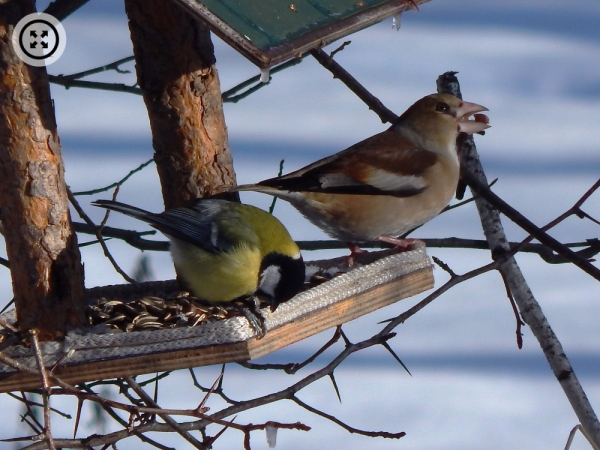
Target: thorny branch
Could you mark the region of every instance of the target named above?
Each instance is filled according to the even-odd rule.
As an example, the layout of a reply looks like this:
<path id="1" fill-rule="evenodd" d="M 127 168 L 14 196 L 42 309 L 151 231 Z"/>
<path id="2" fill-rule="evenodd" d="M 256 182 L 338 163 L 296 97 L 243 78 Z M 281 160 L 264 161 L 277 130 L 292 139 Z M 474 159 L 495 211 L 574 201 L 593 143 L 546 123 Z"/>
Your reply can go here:
<path id="1" fill-rule="evenodd" d="M 581 210 L 582 203 L 598 188 L 599 182 L 586 193 L 574 207 L 545 227 L 540 228 L 518 217 L 519 223 L 533 235 L 521 243 L 512 243 L 501 252 L 494 253 L 495 261 L 459 276 L 446 265 L 440 264 L 450 275 L 450 280 L 417 304 L 393 319 L 372 337 L 357 343 L 349 342 L 338 327 L 333 337 L 312 356 L 302 363 L 278 365 L 241 364 L 250 369 L 279 369 L 291 374 L 314 362 L 317 357 L 344 337 L 345 348 L 324 367 L 305 377 L 283 390 L 247 401 L 234 401 L 224 394 L 221 377 L 211 389 L 203 388 L 194 380 L 199 388 L 210 394 L 216 393 L 231 405 L 209 416 L 201 407 L 190 410 L 164 410 L 144 392 L 140 385 L 132 378 L 124 379 L 147 406 L 130 405 L 102 398 L 85 385 L 80 389 L 65 383 L 44 368 L 37 340 L 32 335 L 32 345 L 36 347 L 37 371 L 16 361 L 0 352 L 0 361 L 19 370 L 41 375 L 43 388 L 44 426 L 32 424 L 34 430 L 42 428 L 44 441 L 31 444 L 28 449 L 64 447 L 77 448 L 89 448 L 102 445 L 106 447 L 132 435 L 145 439 L 144 433 L 151 431 L 160 432 L 177 432 L 197 448 L 208 448 L 215 439 L 204 436 L 203 443 L 187 433 L 192 430 L 203 430 L 208 424 L 217 424 L 243 431 L 245 448 L 250 448 L 250 431 L 271 427 L 309 430 L 304 424 L 283 424 L 272 422 L 242 425 L 223 420 L 241 412 L 281 400 L 291 400 L 304 409 L 328 419 L 350 432 L 376 437 L 401 438 L 405 433 L 361 431 L 346 424 L 338 419 L 303 402 L 297 397 L 297 393 L 307 386 L 324 377 L 333 375 L 335 369 L 352 353 L 377 345 L 388 345 L 388 341 L 395 336 L 394 329 L 454 286 L 491 270 L 498 270 L 518 251 L 528 251 L 537 253 L 549 262 L 573 262 L 593 274 L 593 267 L 586 260 L 598 253 L 600 245 L 596 239 L 580 243 L 564 244 L 548 239 L 547 230 L 570 215 L 575 215 L 598 221 Z M 50 432 L 50 395 L 73 395 L 82 401 L 87 400 L 99 403 L 112 417 L 119 419 L 124 430 L 104 435 L 94 435 L 84 439 L 54 439 Z M 329 56 L 321 50 L 315 50 L 310 53 L 362 99 L 384 122 L 393 120 L 397 117 L 333 60 L 334 52 Z M 166 249 L 165 243 L 144 240 L 141 236 L 145 234 L 104 227 L 102 235 L 124 239 L 139 248 Z M 52 77 L 73 87 L 82 82 L 85 87 L 98 87 L 98 83 L 79 81 L 81 77 L 108 70 L 120 71 L 119 66 L 127 60 L 120 60 L 108 65 L 70 76 Z M 429 246 L 490 249 L 486 241 L 449 239 L 425 240 Z M 233 95 L 259 81 L 256 76 L 223 94 L 224 101 L 237 101 L 260 87 L 255 86 L 238 95 Z M 86 216 L 70 193 L 71 201 L 87 224 L 77 224 L 77 231 L 98 234 L 96 225 Z M 490 200 L 496 207 L 499 200 L 487 186 L 468 179 L 469 183 L 478 194 Z M 331 242 L 323 243 L 305 242 L 302 249 L 323 248 L 346 248 L 343 244 Z M 65 5 L 65 10 L 84 4 L 85 0 L 56 0 L 55 5 Z M 106 89 L 138 93 L 139 88 L 126 86 L 122 88 L 108 83 L 100 83 Z M 192 416 L 200 420 L 177 424 L 170 415 Z M 127 424 L 114 413 L 113 408 L 125 411 L 131 416 Z M 500 204 L 499 209 L 514 221 L 515 211 Z M 154 420 L 155 414 L 168 423 L 159 423 Z M 131 172 L 125 179 L 105 189 L 119 185 L 135 172 Z M 574 247 L 586 247 L 578 252 L 570 251 Z M 542 244 L 529 243 L 532 238 L 538 239 Z M 160 444 L 152 443 L 158 448 L 167 448 Z M 51 390 L 50 383 L 60 386 Z M 295 59 L 289 66 L 301 62 Z M 97 236 L 103 247 L 102 236 Z M 281 70 L 283 65 L 271 71 Z M 129 396 L 132 402 L 138 401 Z"/>
<path id="2" fill-rule="evenodd" d="M 51 431 L 51 421 L 50 398 L 51 390 L 48 375 L 43 360 L 38 338 L 38 330 L 31 330 L 31 343 L 35 356 L 38 370 L 41 378 L 42 384 L 43 413 L 44 421 L 43 433 L 44 439 L 50 450 L 56 450 Z"/>

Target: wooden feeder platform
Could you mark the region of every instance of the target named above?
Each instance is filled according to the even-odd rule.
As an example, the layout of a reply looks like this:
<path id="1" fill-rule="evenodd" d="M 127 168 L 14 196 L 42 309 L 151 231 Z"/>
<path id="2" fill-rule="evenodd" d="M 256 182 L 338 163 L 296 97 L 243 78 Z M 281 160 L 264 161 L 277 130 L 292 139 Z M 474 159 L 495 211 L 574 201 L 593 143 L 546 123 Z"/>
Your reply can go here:
<path id="1" fill-rule="evenodd" d="M 41 351 L 47 368 L 55 366 L 52 374 L 69 384 L 231 362 L 253 360 L 328 329 L 342 324 L 403 299 L 433 288 L 432 265 L 423 247 L 412 251 L 398 253 L 390 251 L 372 252 L 364 255 L 372 261 L 356 267 L 317 286 L 302 292 L 278 307 L 274 313 L 265 308 L 267 334 L 259 339 L 245 317 L 233 317 L 192 327 L 182 327 L 149 331 L 92 333 L 88 332 L 70 333 L 62 342 L 41 342 Z M 21 372 L 0 363 L 0 392 L 37 389 L 41 387 L 40 376 Z M 37 367 L 31 348 L 19 344 L 3 350 L 4 354 L 32 368 Z M 338 258 L 334 260 L 307 262 L 308 271 L 328 270 L 341 264 L 347 258 Z M 145 285 L 152 289 L 155 283 L 118 286 L 122 290 L 128 290 L 139 296 Z M 14 312 L 3 316 L 8 321 L 14 320 Z M 100 288 L 94 288 L 87 291 L 96 294 Z"/>

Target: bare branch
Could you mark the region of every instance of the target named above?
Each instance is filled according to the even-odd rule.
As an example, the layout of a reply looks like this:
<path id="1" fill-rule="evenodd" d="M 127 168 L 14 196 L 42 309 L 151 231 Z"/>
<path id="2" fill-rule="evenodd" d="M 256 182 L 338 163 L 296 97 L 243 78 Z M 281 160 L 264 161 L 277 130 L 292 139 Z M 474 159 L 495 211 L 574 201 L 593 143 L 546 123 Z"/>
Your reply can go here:
<path id="1" fill-rule="evenodd" d="M 38 330 L 30 330 L 31 340 L 31 345 L 33 349 L 42 383 L 42 391 L 44 418 L 44 439 L 47 443 L 50 450 L 56 450 L 51 431 L 51 413 L 49 404 L 50 394 L 50 385 L 47 372 L 44 364 L 38 339 Z"/>
<path id="2" fill-rule="evenodd" d="M 524 320 L 528 324 L 539 343 L 555 375 L 581 423 L 596 445 L 600 445 L 600 423 L 568 359 L 560 342 L 551 327 L 526 282 L 515 260 L 512 258 L 501 265 L 500 270 L 504 271 L 512 293 Z M 563 256 L 572 257 L 570 250 L 558 242 L 561 252 L 553 246 L 557 241 L 542 232 L 530 222 L 517 217 L 513 208 L 507 208 L 505 204 L 496 202 L 499 198 L 489 190 L 485 174 L 481 165 L 472 137 L 461 140 L 461 161 L 469 177 L 466 181 L 481 196 L 476 201 L 484 232 L 492 250 L 492 257 L 497 258 L 500 254 L 510 251 L 500 219 L 498 209 L 508 215 L 507 212 L 511 214 L 510 218 L 536 237 L 541 242 L 546 244 Z M 449 72 L 437 78 L 438 92 L 449 93 L 461 98 L 460 87 L 454 72 Z M 574 259 L 579 267 L 585 267 L 586 272 L 598 273 L 599 270 L 575 254 Z"/>
<path id="3" fill-rule="evenodd" d="M 341 326 L 338 326 L 332 338 L 321 347 L 318 351 L 301 363 L 277 364 L 257 364 L 246 361 L 238 362 L 238 364 L 250 369 L 257 370 L 282 370 L 289 374 L 295 374 L 300 369 L 311 363 L 319 356 L 339 340 L 341 336 Z"/>
<path id="4" fill-rule="evenodd" d="M 311 54 L 319 63 L 332 72 L 333 76 L 341 81 L 365 103 L 373 111 L 378 115 L 383 123 L 388 122 L 392 122 L 398 117 L 392 111 L 385 107 L 381 101 L 375 97 L 368 91 L 349 73 L 321 49 L 315 49 L 310 51 Z"/>
<path id="5" fill-rule="evenodd" d="M 209 448 L 203 444 L 186 431 L 181 429 L 176 421 L 166 413 L 157 413 L 160 417 L 195 448 L 202 450 L 206 450 Z M 132 377 L 126 377 L 125 380 L 129 385 L 140 397 L 147 405 L 153 408 L 160 409 L 160 407 L 139 385 Z"/>
<path id="6" fill-rule="evenodd" d="M 294 395 L 291 399 L 300 406 L 314 414 L 318 415 L 327 419 L 335 423 L 346 430 L 351 433 L 358 434 L 371 437 L 381 437 L 389 439 L 398 439 L 403 437 L 407 434 L 405 432 L 393 433 L 381 431 L 377 432 L 359 430 L 346 424 L 335 417 L 317 409 L 312 407 L 307 404 L 303 402 Z"/>
<path id="7" fill-rule="evenodd" d="M 120 267 L 108 249 L 106 245 L 102 236 L 102 232 L 101 228 L 97 227 L 81 207 L 70 190 L 71 189 L 67 189 L 67 192 L 69 200 L 82 219 L 86 222 L 88 226 L 96 228 L 95 234 L 99 242 L 103 249 L 105 255 L 109 260 L 117 272 L 128 282 L 132 283 L 136 283 L 136 281 L 127 275 Z"/>
<path id="8" fill-rule="evenodd" d="M 568 248 L 568 247 L 546 233 L 530 221 L 515 209 L 509 205 L 489 189 L 485 183 L 481 183 L 471 172 L 464 172 L 463 178 L 472 190 L 482 197 L 510 219 L 525 230 L 542 243 L 570 261 L 600 282 L 600 269 Z"/>
<path id="9" fill-rule="evenodd" d="M 120 69 L 120 65 L 134 60 L 134 56 L 128 56 L 130 57 L 123 58 L 114 62 L 91 69 L 73 74 L 69 75 L 59 75 L 60 78 L 74 80 L 86 77 L 95 74 L 109 71 L 113 70 L 121 74 L 126 74 L 131 72 L 128 70 L 124 70 Z"/>
<path id="10" fill-rule="evenodd" d="M 131 93 L 138 95 L 142 95 L 140 88 L 135 86 L 130 86 L 123 84 L 114 83 L 96 82 L 66 78 L 62 76 L 48 75 L 49 80 L 51 83 L 63 86 L 67 89 L 74 87 L 121 92 Z"/>
<path id="11" fill-rule="evenodd" d="M 74 196 L 87 195 L 93 195 L 101 193 L 118 187 L 124 184 L 131 176 L 140 171 L 155 161 L 150 159 L 129 172 L 127 175 L 120 180 L 105 187 L 87 191 L 74 192 L 73 194 Z"/>

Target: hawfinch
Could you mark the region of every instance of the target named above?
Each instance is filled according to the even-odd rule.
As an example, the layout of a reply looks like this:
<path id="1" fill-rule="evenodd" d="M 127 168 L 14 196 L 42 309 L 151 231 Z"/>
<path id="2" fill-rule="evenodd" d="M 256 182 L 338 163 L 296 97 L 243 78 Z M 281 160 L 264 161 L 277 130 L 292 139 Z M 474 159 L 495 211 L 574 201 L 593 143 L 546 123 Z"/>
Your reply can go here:
<path id="1" fill-rule="evenodd" d="M 308 219 L 334 238 L 348 243 L 354 253 L 358 242 L 377 240 L 404 247 L 415 241 L 395 238 L 432 219 L 446 207 L 455 193 L 459 177 L 459 159 L 457 154 L 456 141 L 459 133 L 473 134 L 489 128 L 487 115 L 477 114 L 488 109 L 477 104 L 465 102 L 454 96 L 446 94 L 431 94 L 417 101 L 393 123 L 389 129 L 366 139 L 338 153 L 320 160 L 290 174 L 265 180 L 255 184 L 238 186 L 233 190 L 262 192 L 288 201 Z"/>

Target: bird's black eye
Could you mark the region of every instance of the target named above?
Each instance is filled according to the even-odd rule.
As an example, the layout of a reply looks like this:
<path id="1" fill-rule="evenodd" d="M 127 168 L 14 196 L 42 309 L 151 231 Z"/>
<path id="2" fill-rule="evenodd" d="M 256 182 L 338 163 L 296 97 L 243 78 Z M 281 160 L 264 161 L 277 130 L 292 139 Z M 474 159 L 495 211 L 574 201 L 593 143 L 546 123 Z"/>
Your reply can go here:
<path id="1" fill-rule="evenodd" d="M 450 111 L 450 107 L 447 103 L 441 102 L 436 104 L 436 111 L 444 113 L 448 113 Z"/>

